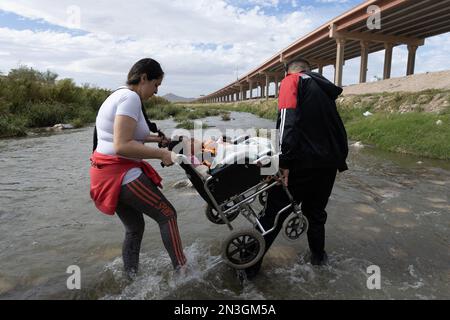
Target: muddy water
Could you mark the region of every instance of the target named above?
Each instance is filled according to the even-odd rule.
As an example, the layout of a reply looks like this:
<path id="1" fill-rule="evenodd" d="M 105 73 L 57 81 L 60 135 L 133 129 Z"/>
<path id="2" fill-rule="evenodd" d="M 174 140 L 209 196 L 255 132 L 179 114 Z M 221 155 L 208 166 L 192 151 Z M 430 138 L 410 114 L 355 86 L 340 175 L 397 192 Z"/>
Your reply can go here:
<path id="1" fill-rule="evenodd" d="M 351 170 L 339 175 L 328 207 L 327 238 L 329 266 L 317 268 L 311 266 L 303 257 L 307 250 L 306 238 L 292 244 L 280 236 L 265 259 L 260 277 L 242 285 L 237 281 L 234 271 L 225 265 L 214 263 L 220 254 L 222 241 L 229 233 L 228 228 L 210 223 L 204 215 L 204 203 L 194 189 L 176 183 L 187 178 L 179 167 L 161 169 L 156 161 L 150 161 L 165 179 L 165 194 L 178 210 L 179 226 L 190 268 L 184 276 L 173 275 L 168 257 L 163 249 L 158 227 L 151 219 L 147 219 L 141 257 L 141 273 L 133 283 L 126 282 L 122 274 L 121 249 L 124 232 L 118 217 L 108 217 L 96 211 L 89 197 L 89 160 L 92 127 L 63 133 L 0 141 L 0 299 L 60 299 L 64 298 L 87 299 L 450 299 L 450 265 L 449 239 L 450 215 L 450 163 L 380 152 L 371 148 L 351 148 L 349 163 Z M 274 123 L 251 115 L 233 113 L 231 122 L 223 122 L 218 118 L 208 118 L 206 122 L 219 128 L 272 128 Z M 67 268 L 72 265 L 80 266 L 82 290 L 70 291 L 66 288 Z M 369 290 L 367 267 L 378 265 L 381 272 L 381 290 Z M 172 132 L 175 123 L 169 120 L 158 123 L 167 132 Z M 238 217 L 235 225 L 247 227 L 249 223 Z"/>

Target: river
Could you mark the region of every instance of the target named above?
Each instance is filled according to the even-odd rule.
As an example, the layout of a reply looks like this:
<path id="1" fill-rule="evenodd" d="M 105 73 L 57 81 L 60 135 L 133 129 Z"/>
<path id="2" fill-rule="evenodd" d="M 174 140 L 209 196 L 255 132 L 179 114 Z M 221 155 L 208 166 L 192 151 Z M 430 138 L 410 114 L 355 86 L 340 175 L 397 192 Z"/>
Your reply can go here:
<path id="1" fill-rule="evenodd" d="M 350 170 L 338 176 L 328 207 L 327 238 L 328 266 L 317 268 L 306 262 L 307 242 L 305 238 L 293 243 L 287 241 L 280 235 L 265 259 L 260 277 L 251 282 L 240 283 L 232 269 L 224 264 L 214 264 L 220 253 L 222 240 L 230 233 L 225 226 L 211 224 L 204 215 L 204 202 L 194 189 L 188 186 L 175 186 L 187 177 L 178 166 L 162 169 L 157 161 L 150 161 L 164 178 L 164 193 L 178 211 L 179 228 L 191 270 L 183 277 L 173 274 L 169 257 L 163 248 L 157 224 L 148 217 L 141 252 L 141 270 L 137 279 L 130 283 L 122 275 L 121 247 L 125 231 L 118 218 L 103 215 L 96 210 L 89 196 L 89 162 L 92 127 L 52 134 L 40 134 L 28 138 L 0 140 L 0 299 L 450 299 L 450 231 L 450 162 L 381 152 L 373 148 L 351 148 L 349 159 Z M 273 128 L 274 123 L 246 113 L 232 113 L 232 122 L 223 122 L 218 116 L 206 119 L 207 123 L 218 128 Z M 79 265 L 81 272 L 81 290 L 67 290 L 68 266 Z M 367 285 L 370 275 L 367 268 L 374 265 L 380 268 L 381 288 L 370 290 Z M 169 135 L 176 125 L 171 119 L 157 122 Z M 248 226 L 248 222 L 239 217 L 235 224 Z"/>

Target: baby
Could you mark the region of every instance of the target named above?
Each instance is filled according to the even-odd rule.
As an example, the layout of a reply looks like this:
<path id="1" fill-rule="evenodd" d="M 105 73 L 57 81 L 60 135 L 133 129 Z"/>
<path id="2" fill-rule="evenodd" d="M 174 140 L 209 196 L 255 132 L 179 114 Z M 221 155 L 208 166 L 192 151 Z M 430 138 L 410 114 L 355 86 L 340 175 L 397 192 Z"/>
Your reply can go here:
<path id="1" fill-rule="evenodd" d="M 222 139 L 215 141 L 211 139 L 204 142 L 194 139 L 183 138 L 182 141 L 183 154 L 189 159 L 190 163 L 202 177 L 205 179 L 209 177 L 209 171 L 214 158 L 216 154 L 218 145 L 223 142 Z"/>
<path id="2" fill-rule="evenodd" d="M 190 160 L 191 164 L 195 167 L 203 165 L 210 167 L 212 162 L 217 154 L 217 150 L 220 144 L 224 144 L 223 139 L 218 139 L 217 141 L 210 139 L 204 142 L 192 138 L 190 139 L 183 139 L 183 149 L 184 153 Z"/>

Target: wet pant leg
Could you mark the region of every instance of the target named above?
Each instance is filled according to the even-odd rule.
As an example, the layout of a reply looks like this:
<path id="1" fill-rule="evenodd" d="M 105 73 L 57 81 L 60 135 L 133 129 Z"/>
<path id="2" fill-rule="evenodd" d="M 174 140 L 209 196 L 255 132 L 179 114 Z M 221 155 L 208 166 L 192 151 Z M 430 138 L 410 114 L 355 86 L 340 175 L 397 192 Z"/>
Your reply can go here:
<path id="1" fill-rule="evenodd" d="M 327 219 L 326 206 L 330 197 L 337 173 L 337 169 L 331 168 L 325 168 L 299 169 L 295 168 L 290 171 L 289 178 L 289 189 L 297 204 L 301 204 L 303 214 L 308 218 L 309 224 L 309 228 L 307 233 L 309 246 L 311 251 L 318 254 L 323 254 L 325 242 L 325 224 Z M 266 231 L 274 225 L 277 213 L 290 203 L 288 198 L 282 186 L 276 186 L 269 190 L 265 214 L 260 220 L 260 222 Z M 275 230 L 264 237 L 266 243 L 265 254 L 269 250 L 282 228 L 284 221 L 292 212 L 291 209 L 280 215 L 280 216 Z M 247 275 L 250 277 L 254 276 L 260 269 L 263 259 L 251 267 L 246 269 Z"/>
<path id="2" fill-rule="evenodd" d="M 144 214 L 150 217 L 158 223 L 163 243 L 171 259 L 174 268 L 184 265 L 186 261 L 178 228 L 177 221 L 177 215 L 175 209 L 148 177 L 142 174 L 139 178 L 126 185 L 122 186 L 119 202 L 117 209 L 117 214 L 125 226 L 126 230 L 123 253 L 125 269 L 130 270 L 137 269 L 139 257 L 140 246 L 145 225 L 143 215 Z"/>

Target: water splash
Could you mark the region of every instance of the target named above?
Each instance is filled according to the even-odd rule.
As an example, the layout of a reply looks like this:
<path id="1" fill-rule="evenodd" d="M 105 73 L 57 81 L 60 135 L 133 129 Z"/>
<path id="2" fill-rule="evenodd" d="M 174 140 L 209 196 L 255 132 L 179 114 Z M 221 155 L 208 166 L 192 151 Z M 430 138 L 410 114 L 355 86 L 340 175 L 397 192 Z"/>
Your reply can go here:
<path id="1" fill-rule="evenodd" d="M 114 277 L 114 281 L 124 283 L 122 291 L 118 294 L 108 294 L 101 298 L 107 300 L 138 300 L 183 299 L 194 299 L 198 297 L 198 293 L 190 296 L 190 292 L 194 291 L 198 289 L 208 293 L 210 298 L 219 297 L 224 297 L 240 299 L 264 299 L 264 296 L 260 293 L 251 285 L 245 286 L 242 291 L 225 284 L 232 282 L 228 279 L 230 275 L 219 256 L 210 253 L 216 248 L 197 241 L 185 248 L 185 252 L 188 262 L 187 266 L 183 272 L 177 272 L 173 270 L 171 262 L 167 254 L 161 251 L 157 254 L 141 254 L 141 269 L 137 277 L 131 282 L 127 282 L 122 271 L 123 267 L 122 258 L 117 258 L 105 267 L 105 272 L 111 272 Z"/>

